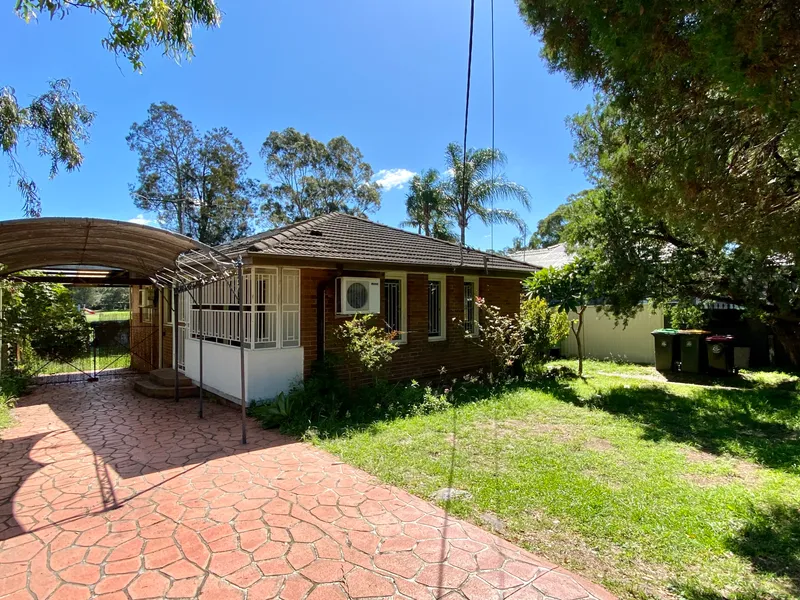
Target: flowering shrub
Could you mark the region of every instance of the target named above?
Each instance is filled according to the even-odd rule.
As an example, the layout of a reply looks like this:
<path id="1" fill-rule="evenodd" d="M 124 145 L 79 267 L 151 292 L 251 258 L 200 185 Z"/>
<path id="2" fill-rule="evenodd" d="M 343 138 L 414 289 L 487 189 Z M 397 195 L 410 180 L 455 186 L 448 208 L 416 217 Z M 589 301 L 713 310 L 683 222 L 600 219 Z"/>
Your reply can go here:
<path id="1" fill-rule="evenodd" d="M 480 313 L 479 326 L 479 342 L 489 353 L 491 357 L 491 372 L 495 375 L 507 374 L 520 358 L 525 347 L 524 333 L 517 314 L 509 315 L 502 314 L 499 307 L 487 304 L 484 298 L 478 296 L 474 302 Z"/>
<path id="2" fill-rule="evenodd" d="M 345 322 L 335 330 L 337 337 L 343 341 L 346 358 L 346 367 L 352 384 L 352 375 L 355 370 L 354 365 L 358 364 L 366 372 L 372 375 L 375 381 L 384 373 L 394 353 L 399 348 L 393 341 L 398 333 L 394 331 L 388 332 L 382 327 L 370 324 L 371 315 L 356 315 L 351 319 Z"/>

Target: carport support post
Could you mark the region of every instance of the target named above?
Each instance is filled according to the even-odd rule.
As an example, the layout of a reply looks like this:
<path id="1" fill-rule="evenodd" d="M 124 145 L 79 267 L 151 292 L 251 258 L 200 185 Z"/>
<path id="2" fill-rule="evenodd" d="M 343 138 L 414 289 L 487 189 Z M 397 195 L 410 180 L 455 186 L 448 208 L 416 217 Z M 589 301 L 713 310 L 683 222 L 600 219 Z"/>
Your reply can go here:
<path id="1" fill-rule="evenodd" d="M 199 307 L 198 315 L 199 319 L 199 402 L 199 417 L 203 419 L 203 343 L 204 333 L 203 310 L 203 285 L 200 285 L 198 293 Z"/>
<path id="2" fill-rule="evenodd" d="M 175 376 L 174 379 L 174 386 L 175 402 L 179 401 L 179 382 L 178 359 L 178 293 L 174 284 L 171 290 L 172 301 L 171 303 L 173 328 L 172 330 L 173 352 L 173 357 L 172 364 Z"/>
<path id="3" fill-rule="evenodd" d="M 240 332 L 239 330 L 240 352 L 240 366 L 241 388 L 241 416 L 242 444 L 247 444 L 246 431 L 246 406 L 247 402 L 246 389 L 245 366 L 245 333 L 244 310 L 244 286 L 243 265 L 240 258 L 237 266 L 238 274 L 238 289 Z"/>

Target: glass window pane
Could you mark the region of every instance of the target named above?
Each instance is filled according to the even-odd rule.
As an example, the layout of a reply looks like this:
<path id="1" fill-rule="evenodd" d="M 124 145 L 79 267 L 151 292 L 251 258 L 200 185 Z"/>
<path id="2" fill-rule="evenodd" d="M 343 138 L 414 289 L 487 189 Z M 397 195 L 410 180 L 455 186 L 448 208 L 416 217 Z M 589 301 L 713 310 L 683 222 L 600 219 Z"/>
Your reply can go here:
<path id="1" fill-rule="evenodd" d="M 441 281 L 428 281 L 429 289 L 428 316 L 428 333 L 429 337 L 438 337 L 442 335 L 441 310 Z"/>

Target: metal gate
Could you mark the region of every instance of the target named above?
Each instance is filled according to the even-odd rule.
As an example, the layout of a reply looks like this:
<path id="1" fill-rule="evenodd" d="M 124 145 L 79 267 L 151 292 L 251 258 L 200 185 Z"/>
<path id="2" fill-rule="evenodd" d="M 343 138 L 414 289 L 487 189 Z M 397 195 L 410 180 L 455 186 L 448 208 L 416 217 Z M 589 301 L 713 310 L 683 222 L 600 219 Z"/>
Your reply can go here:
<path id="1" fill-rule="evenodd" d="M 91 340 L 82 354 L 78 357 L 69 361 L 43 360 L 36 357 L 26 357 L 23 361 L 36 384 L 69 383 L 130 376 L 157 368 L 158 357 L 157 353 L 158 329 L 155 324 L 143 322 L 133 314 L 131 320 L 117 321 L 99 321 L 90 323 L 92 330 Z"/>

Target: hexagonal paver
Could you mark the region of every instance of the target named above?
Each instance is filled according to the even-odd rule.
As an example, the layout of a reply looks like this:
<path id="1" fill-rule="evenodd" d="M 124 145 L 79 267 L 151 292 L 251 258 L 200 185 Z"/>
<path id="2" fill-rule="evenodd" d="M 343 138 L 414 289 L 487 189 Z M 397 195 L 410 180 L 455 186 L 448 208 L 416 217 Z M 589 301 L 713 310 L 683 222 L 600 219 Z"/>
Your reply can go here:
<path id="1" fill-rule="evenodd" d="M 0 597 L 25 598 L 136 600 L 155 598 L 197 598 L 217 600 L 276 597 L 303 600 L 406 596 L 412 598 L 537 598 L 609 600 L 612 595 L 476 527 L 449 517 L 439 508 L 391 486 L 376 485 L 374 479 L 315 448 L 247 423 L 249 444 L 241 446 L 238 410 L 207 403 L 204 420 L 197 419 L 193 401 L 157 400 L 136 396 L 125 379 L 95 383 L 41 387 L 18 403 L 16 426 L 0 432 L 4 458 L 0 466 Z"/>

